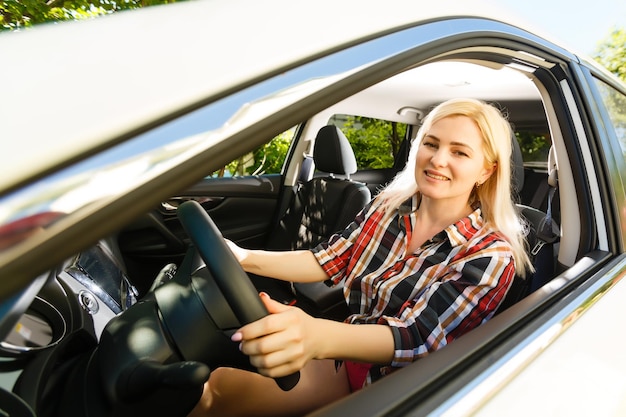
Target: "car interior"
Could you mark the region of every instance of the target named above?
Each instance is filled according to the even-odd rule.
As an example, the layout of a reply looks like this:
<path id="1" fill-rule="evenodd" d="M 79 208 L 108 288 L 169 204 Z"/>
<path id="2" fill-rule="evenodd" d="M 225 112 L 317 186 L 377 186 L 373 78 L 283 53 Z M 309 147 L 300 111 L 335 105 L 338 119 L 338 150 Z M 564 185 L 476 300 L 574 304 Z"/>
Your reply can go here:
<path id="1" fill-rule="evenodd" d="M 586 205 L 588 191 L 579 186 L 583 174 L 571 169 L 568 150 L 572 147 L 573 129 L 568 125 L 562 90 L 566 87 L 550 69 L 556 65 L 532 56 L 504 50 L 487 53 L 470 49 L 448 53 L 415 67 L 408 68 L 319 110 L 303 113 L 303 120 L 292 129 L 292 137 L 280 172 L 207 177 L 188 189 L 183 190 L 92 248 L 70 260 L 54 272 L 60 279 L 43 292 L 34 311 L 71 309 L 58 301 L 62 294 L 72 291 L 83 294 L 81 305 L 94 318 L 94 333 L 98 339 L 111 318 L 183 273 L 200 273 L 206 263 L 176 210 L 190 200 L 198 203 L 210 216 L 223 236 L 245 247 L 272 250 L 309 249 L 344 228 L 371 199 L 405 165 L 409 143 L 415 138 L 423 116 L 438 103 L 453 97 L 473 97 L 493 103 L 507 115 L 514 133 L 512 162 L 516 192 L 513 197 L 528 225 L 528 249 L 537 270 L 533 276 L 515 281 L 514 287 L 498 315 L 521 300 L 534 297 L 534 306 L 549 299 L 568 283 L 568 279 L 553 280 L 571 267 L 594 247 L 593 227 L 581 228 L 581 221 L 594 222 Z M 358 166 L 354 150 L 339 122 L 347 115 L 407 126 L 400 143 L 385 167 Z M 323 284 L 293 284 L 280 282 L 249 274 L 256 291 L 265 291 L 283 302 L 301 307 L 311 314 L 341 321 L 347 314 L 340 288 L 330 288 Z M 73 316 L 74 323 L 44 325 L 51 335 L 50 341 L 23 340 L 25 336 L 13 333 L 1 346 L 7 357 L 23 350 L 15 347 L 22 344 L 31 352 L 58 340 L 88 314 L 60 312 L 53 316 Z M 16 390 L 21 396 L 42 407 L 57 393 L 43 386 L 32 387 L 35 375 L 25 371 L 16 383 Z M 94 305 L 85 288 L 106 302 L 99 314 L 88 309 Z M 53 369 L 59 358 L 48 358 L 47 370 Z M 92 346 L 93 341 L 85 340 L 78 345 Z M 32 316 L 49 315 L 35 312 Z"/>
<path id="2" fill-rule="evenodd" d="M 279 183 L 280 192 L 269 205 L 265 198 L 251 198 L 227 194 L 233 192 L 227 184 L 238 181 L 232 178 L 208 178 L 183 195 L 172 197 L 172 206 L 188 198 L 201 201 L 224 235 L 245 247 L 273 250 L 292 250 L 312 247 L 344 228 L 381 188 L 404 166 L 410 141 L 415 137 L 421 119 L 433 106 L 446 99 L 457 96 L 469 96 L 492 102 L 506 114 L 516 135 L 513 161 L 517 193 L 514 197 L 529 225 L 529 249 L 542 266 L 541 278 L 533 279 L 544 284 L 565 267 L 558 265 L 560 226 L 560 201 L 555 169 L 548 170 L 552 136 L 540 90 L 529 74 L 509 66 L 485 61 L 443 60 L 407 70 L 370 87 L 313 115 L 296 130 L 288 159 L 279 178 L 269 175 L 267 181 Z M 340 128 L 332 124 L 338 115 L 353 115 L 407 125 L 405 136 L 389 167 L 375 169 L 357 167 L 353 150 Z M 186 239 L 173 213 L 161 209 L 150 213 L 149 223 L 145 218 L 120 233 L 119 238 L 126 265 L 139 264 L 144 272 L 146 258 L 159 258 L 145 247 L 163 245 L 164 236 L 174 236 L 176 250 L 169 253 L 179 255 Z M 287 303 L 294 303 L 315 314 L 339 319 L 346 314 L 339 289 L 331 290 L 321 283 L 288 285 L 261 277 L 251 276 L 256 286 Z M 253 222 L 258 207 L 258 212 L 269 211 L 258 228 L 243 234 L 244 224 L 229 225 L 225 214 L 239 213 L 243 224 L 249 219 Z M 139 288 L 149 288 L 156 273 L 151 270 L 146 277 L 133 280 Z M 174 257 L 166 262 L 161 261 L 156 267 L 181 261 Z M 144 239 L 144 248 L 134 242 L 137 235 Z M 524 283 L 526 294 L 531 287 L 530 280 Z M 139 276 L 141 272 L 130 271 L 131 276 Z M 239 212 L 239 197 L 244 208 Z M 540 242 L 536 236 L 542 230 Z M 146 241 L 151 235 L 156 241 Z"/>

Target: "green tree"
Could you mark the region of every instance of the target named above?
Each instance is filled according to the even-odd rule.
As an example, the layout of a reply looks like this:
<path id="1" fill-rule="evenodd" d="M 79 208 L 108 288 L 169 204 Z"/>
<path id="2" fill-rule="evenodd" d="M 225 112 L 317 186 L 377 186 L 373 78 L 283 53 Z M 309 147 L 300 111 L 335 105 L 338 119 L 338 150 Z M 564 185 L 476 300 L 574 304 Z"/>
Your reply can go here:
<path id="1" fill-rule="evenodd" d="M 599 45 L 596 53 L 594 57 L 597 61 L 622 80 L 626 81 L 626 29 L 620 29 L 614 28 L 611 32 Z M 596 79 L 596 82 L 608 111 L 615 130 L 620 139 L 625 157 L 626 155 L 626 100 L 623 94 L 600 81 Z"/>
<path id="2" fill-rule="evenodd" d="M 293 131 L 287 131 L 277 136 L 264 145 L 256 149 L 253 153 L 254 163 L 248 167 L 248 174 L 256 175 L 276 173 L 280 173 L 286 157 L 293 135 Z"/>
<path id="3" fill-rule="evenodd" d="M 119 11 L 154 5 L 173 3 L 177 0 L 70 0 L 5 0 L 0 3 L 0 30 L 13 30 L 30 27 L 35 24 L 90 18 Z"/>
<path id="4" fill-rule="evenodd" d="M 626 82 L 626 29 L 614 28 L 606 38 L 600 42 L 594 55 L 594 59 L 620 78 Z"/>
<path id="5" fill-rule="evenodd" d="M 280 173 L 290 146 L 292 140 L 295 133 L 295 127 L 278 135 L 268 142 L 249 153 L 231 162 L 221 169 L 213 173 L 211 177 L 237 176 L 254 175 L 271 174 Z"/>
<path id="6" fill-rule="evenodd" d="M 357 116 L 347 116 L 342 126 L 339 126 L 349 141 L 354 151 L 357 162 L 358 169 L 375 169 L 388 168 L 393 166 L 394 158 L 398 152 L 400 145 L 406 134 L 406 125 L 404 124 L 365 117 Z"/>
<path id="7" fill-rule="evenodd" d="M 514 132 L 521 149 L 524 162 L 546 162 L 551 144 L 549 135 L 527 131 Z"/>

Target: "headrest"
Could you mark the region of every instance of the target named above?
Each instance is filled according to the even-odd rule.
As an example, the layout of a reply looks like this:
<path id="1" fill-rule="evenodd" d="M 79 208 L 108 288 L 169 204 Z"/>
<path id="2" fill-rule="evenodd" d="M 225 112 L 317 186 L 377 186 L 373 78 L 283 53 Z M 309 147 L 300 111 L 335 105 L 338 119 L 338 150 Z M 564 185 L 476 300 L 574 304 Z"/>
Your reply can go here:
<path id="1" fill-rule="evenodd" d="M 328 125 L 321 128 L 318 132 L 315 141 L 313 156 L 314 162 L 317 170 L 328 173 L 344 175 L 349 175 L 357 171 L 357 166 L 354 153 L 348 140 L 340 129 L 333 125 Z"/>
<path id="2" fill-rule="evenodd" d="M 512 150 L 511 159 L 512 191 L 515 195 L 519 195 L 523 188 L 524 184 L 524 171 L 523 158 L 520 146 L 515 135 L 512 133 Z"/>

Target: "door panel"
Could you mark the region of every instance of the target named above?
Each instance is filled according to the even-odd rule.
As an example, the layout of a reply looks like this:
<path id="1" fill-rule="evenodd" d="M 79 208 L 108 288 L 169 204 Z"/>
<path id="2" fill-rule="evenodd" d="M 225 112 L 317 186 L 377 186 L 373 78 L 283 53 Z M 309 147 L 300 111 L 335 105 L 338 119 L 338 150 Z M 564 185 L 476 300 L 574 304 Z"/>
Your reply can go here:
<path id="1" fill-rule="evenodd" d="M 273 220 L 283 176 L 277 174 L 270 175 L 220 178 L 208 178 L 195 185 L 181 196 L 176 197 L 168 201 L 171 206 L 175 206 L 188 199 L 196 199 L 207 211 L 225 237 L 246 246 L 259 247 L 264 243 L 269 226 Z M 180 225 L 175 217 L 175 207 L 171 207 L 169 212 L 165 217 L 170 229 L 176 228 L 181 233 Z"/>
<path id="2" fill-rule="evenodd" d="M 207 211 L 225 237 L 247 247 L 261 247 L 265 242 L 270 225 L 274 219 L 282 176 L 277 174 L 262 176 L 215 178 L 208 178 L 190 188 L 179 196 L 175 196 L 162 203 L 159 207 L 138 219 L 118 234 L 119 245 L 136 285 L 145 280 L 147 287 L 161 268 L 168 263 L 178 264 L 186 252 L 189 241 L 176 215 L 176 207 L 183 202 L 192 199 L 198 201 Z M 141 265 L 140 270 L 134 270 L 133 265 Z"/>

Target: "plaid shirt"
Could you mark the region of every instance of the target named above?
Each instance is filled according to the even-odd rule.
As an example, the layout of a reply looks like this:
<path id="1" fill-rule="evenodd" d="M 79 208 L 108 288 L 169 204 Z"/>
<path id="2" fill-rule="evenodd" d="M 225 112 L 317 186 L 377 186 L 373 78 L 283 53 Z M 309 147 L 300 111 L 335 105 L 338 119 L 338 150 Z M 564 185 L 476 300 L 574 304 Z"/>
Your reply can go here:
<path id="1" fill-rule="evenodd" d="M 328 285 L 336 285 L 344 278 L 344 294 L 352 314 L 345 322 L 357 324 L 364 323 L 385 324 L 391 327 L 395 344 L 394 358 L 389 366 L 372 366 L 365 382 L 369 383 L 399 367 L 404 366 L 440 348 L 491 318 L 512 284 L 515 273 L 513 256 L 509 244 L 493 229 L 484 223 L 479 207 L 468 216 L 451 225 L 424 244 L 414 253 L 406 253 L 415 220 L 415 212 L 403 207 L 385 221 L 375 198 L 342 233 L 333 235 L 328 241 L 317 246 L 312 252 L 329 277 Z"/>

